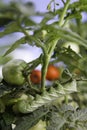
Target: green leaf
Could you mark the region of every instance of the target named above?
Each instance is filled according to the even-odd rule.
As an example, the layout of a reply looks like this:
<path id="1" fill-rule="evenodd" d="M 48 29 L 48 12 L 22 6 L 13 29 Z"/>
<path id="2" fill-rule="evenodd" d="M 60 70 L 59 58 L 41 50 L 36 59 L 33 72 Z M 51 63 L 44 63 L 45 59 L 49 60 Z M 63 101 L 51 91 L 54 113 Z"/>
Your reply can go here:
<path id="1" fill-rule="evenodd" d="M 0 20 L 6 19 L 8 19 L 14 21 L 16 17 L 19 13 L 17 9 L 10 6 L 10 5 L 6 5 L 2 7 L 0 7 Z M 1 22 L 2 21 L 0 21 L 0 22 Z"/>
<path id="2" fill-rule="evenodd" d="M 83 57 L 80 59 L 78 64 L 79 68 L 87 74 L 87 57 L 85 57 L 87 56 Z"/>
<path id="3" fill-rule="evenodd" d="M 56 112 L 53 112 L 51 116 L 51 122 L 50 120 L 48 127 L 47 125 L 47 130 L 59 130 L 63 127 L 66 122 L 66 118 L 65 120 L 61 115 Z"/>
<path id="4" fill-rule="evenodd" d="M 28 18 L 27 18 L 23 20 L 23 24 L 24 22 L 25 26 L 29 26 L 27 27 L 32 26 L 36 25 L 36 23 L 32 20 Z"/>
<path id="5" fill-rule="evenodd" d="M 82 5 L 79 7 L 80 11 L 87 11 L 87 5 Z"/>
<path id="6" fill-rule="evenodd" d="M 1 97 L 9 93 L 10 93 L 16 89 L 14 88 L 13 87 L 8 85 L 9 84 L 4 83 L 4 81 L 0 82 L 0 97 Z"/>
<path id="7" fill-rule="evenodd" d="M 32 113 L 22 116 L 19 120 L 18 122 L 17 120 L 16 127 L 14 130 L 27 130 L 37 123 L 42 117 L 48 113 L 48 109 L 44 107 L 41 107 Z"/>
<path id="8" fill-rule="evenodd" d="M 70 119 L 75 122 L 77 121 L 82 122 L 83 122 L 87 121 L 87 109 L 85 108 L 74 112 L 71 116 Z"/>
<path id="9" fill-rule="evenodd" d="M 13 113 L 4 112 L 6 113 L 3 114 L 3 118 L 7 126 L 12 124 L 13 122 L 14 124 L 15 118 L 15 117 Z"/>
<path id="10" fill-rule="evenodd" d="M 75 108 L 69 105 L 64 104 L 64 105 L 59 106 L 55 109 L 57 110 L 52 110 L 49 118 L 49 123 L 47 129 L 48 130 L 59 130 L 64 128 L 64 130 L 68 128 L 70 129 L 77 130 L 86 130 L 87 126 L 87 110 L 86 108 L 79 110 L 73 109 Z"/>
<path id="11" fill-rule="evenodd" d="M 55 110 L 53 110 L 52 109 L 51 114 L 49 118 L 50 118 L 49 121 L 49 123 L 47 127 L 47 130 L 59 130 L 63 128 L 67 129 L 66 128 L 65 126 L 66 124 L 68 129 L 68 122 L 69 124 L 68 119 L 70 116 L 70 114 L 72 114 L 74 110 L 74 108 L 73 107 L 69 105 L 64 104 L 62 105 L 57 107 L 55 112 Z"/>
<path id="12" fill-rule="evenodd" d="M 77 85 L 76 80 L 71 81 L 73 82 L 68 82 L 68 83 L 64 85 L 64 89 L 66 92 L 67 93 L 77 92 Z"/>
<path id="13" fill-rule="evenodd" d="M 87 0 L 79 0 L 81 4 L 87 4 Z"/>
<path id="14" fill-rule="evenodd" d="M 57 83 L 55 86 L 56 88 L 51 87 L 49 91 L 47 92 L 48 91 L 44 91 L 44 93 L 42 95 L 38 94 L 37 94 L 35 99 L 30 103 L 29 100 L 24 101 L 26 100 L 19 101 L 17 104 L 15 104 L 18 109 L 19 112 L 24 113 L 29 113 L 35 110 L 44 105 L 46 105 L 50 103 L 51 103 L 56 100 L 60 97 L 67 95 L 65 94 L 69 94 L 75 92 L 76 92 L 76 82 L 74 81 L 73 81 L 68 84 L 67 82 L 67 84 L 62 86 L 61 84 Z"/>
<path id="15" fill-rule="evenodd" d="M 57 25 L 50 25 L 52 26 L 49 25 L 45 27 L 47 28 L 45 29 L 49 29 L 51 34 L 49 35 L 53 34 L 52 35 L 56 37 L 60 37 L 61 40 L 61 38 L 66 40 L 69 41 L 76 43 L 76 44 L 84 46 L 86 49 L 87 47 L 87 40 L 83 39 L 81 36 L 76 33 L 71 31 L 72 30 L 68 30 L 65 28 L 60 27 Z"/>
<path id="16" fill-rule="evenodd" d="M 73 112 L 74 110 L 74 109 L 71 105 L 63 104 L 60 109 L 61 114 L 62 113 L 67 113 L 65 112 L 69 111 Z"/>
<path id="17" fill-rule="evenodd" d="M 28 41 L 30 42 L 28 44 L 36 45 L 37 47 L 41 47 L 43 49 L 46 47 L 42 44 L 44 43 L 42 42 L 35 36 L 29 36 Z"/>
<path id="18" fill-rule="evenodd" d="M 4 31 L 0 32 L 0 37 L 2 37 L 9 34 L 16 32 L 20 32 L 20 29 L 16 22 L 13 22 L 8 25 L 6 27 Z"/>
<path id="19" fill-rule="evenodd" d="M 82 17 L 82 16 L 79 12 L 75 12 L 66 17 L 66 21 L 67 20 L 78 18 L 81 19 Z"/>
<path id="20" fill-rule="evenodd" d="M 53 19 L 55 16 L 55 14 L 51 12 L 45 14 L 43 19 L 42 20 L 40 24 L 43 25 L 45 25 L 48 21 Z"/>
<path id="21" fill-rule="evenodd" d="M 18 40 L 13 44 L 12 45 L 5 53 L 4 56 L 8 55 L 10 53 L 16 49 L 17 48 L 18 48 L 20 44 L 22 44 L 26 43 L 26 37 L 22 37 L 22 38 Z"/>
<path id="22" fill-rule="evenodd" d="M 1 27 L 8 24 L 14 20 L 10 18 L 6 18 L 2 17 L 4 18 L 0 18 L 0 27 Z"/>
<path id="23" fill-rule="evenodd" d="M 0 129 L 3 130 L 12 130 L 11 125 L 9 126 L 10 125 L 7 126 L 2 118 L 1 120 L 0 118 Z"/>
<path id="24" fill-rule="evenodd" d="M 3 113 L 5 110 L 5 106 L 1 98 L 0 101 L 0 113 Z"/>
<path id="25" fill-rule="evenodd" d="M 87 130 L 87 127 L 84 126 L 84 123 L 83 125 L 81 124 L 77 126 L 76 130 Z"/>
<path id="26" fill-rule="evenodd" d="M 78 12 L 87 11 L 87 1 L 85 0 L 81 0 L 76 2 L 75 2 L 70 5 L 69 8 L 70 9 L 74 9 L 80 11 Z"/>
<path id="27" fill-rule="evenodd" d="M 6 57 L 0 56 L 0 65 L 2 65 L 6 63 L 12 59 L 12 57 L 10 56 Z"/>

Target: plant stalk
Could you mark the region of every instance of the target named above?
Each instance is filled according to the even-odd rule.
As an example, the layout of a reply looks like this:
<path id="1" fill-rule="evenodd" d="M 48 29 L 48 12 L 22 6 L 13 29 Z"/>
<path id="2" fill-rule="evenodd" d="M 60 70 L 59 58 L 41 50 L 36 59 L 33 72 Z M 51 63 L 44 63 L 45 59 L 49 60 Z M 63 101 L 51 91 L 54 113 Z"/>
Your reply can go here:
<path id="1" fill-rule="evenodd" d="M 69 5 L 70 1 L 71 0 L 67 0 L 65 4 L 64 9 L 60 18 L 59 25 L 60 26 L 64 25 L 63 24 L 65 15 Z"/>
<path id="2" fill-rule="evenodd" d="M 46 80 L 47 67 L 48 68 L 48 66 L 52 53 L 59 39 L 61 38 L 58 37 L 54 39 L 49 43 L 50 45 L 49 45 L 49 48 L 47 48 L 46 47 L 44 48 L 43 53 L 44 53 L 44 58 L 43 59 L 44 61 L 43 61 L 43 65 L 42 65 L 42 80 L 41 80 L 41 92 L 44 92 L 45 91 L 45 80 Z M 60 18 L 60 21 L 59 21 L 59 26 L 62 26 L 63 24 L 64 17 L 68 8 L 70 2 L 70 0 L 67 0 L 66 4 L 65 5 L 65 6 L 62 14 Z M 47 50 L 46 50 L 47 49 Z"/>

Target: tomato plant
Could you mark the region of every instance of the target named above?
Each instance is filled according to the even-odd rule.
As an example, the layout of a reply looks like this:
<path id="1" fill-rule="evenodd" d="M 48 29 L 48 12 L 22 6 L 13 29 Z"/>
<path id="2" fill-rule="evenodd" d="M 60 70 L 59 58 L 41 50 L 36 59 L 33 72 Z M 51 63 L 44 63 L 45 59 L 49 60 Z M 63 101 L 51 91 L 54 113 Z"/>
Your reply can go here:
<path id="1" fill-rule="evenodd" d="M 50 0 L 47 6 L 47 12 L 37 12 L 34 10 L 34 6 L 32 2 L 23 2 L 13 1 L 6 5 L 0 3 L 0 27 L 4 26 L 0 32 L 0 40 L 3 40 L 3 38 L 9 37 L 19 33 L 23 35 L 18 39 L 12 39 L 12 45 L 7 45 L 7 41 L 5 46 L 0 44 L 0 63 L 2 66 L 2 75 L 0 85 L 0 129 L 3 130 L 7 129 L 12 130 L 13 123 L 15 126 L 14 130 L 26 130 L 30 129 L 37 130 L 35 129 L 60 130 L 87 130 L 87 20 L 83 22 L 83 14 L 87 15 L 87 0 L 79 0 L 75 1 L 71 0 Z M 8 55 L 11 55 L 13 51 L 19 48 L 26 49 L 25 46 L 28 46 L 27 50 L 31 48 L 35 47 L 41 50 L 40 54 L 36 59 L 29 61 L 24 61 L 22 55 L 20 59 L 14 59 L 7 63 Z M 37 23 L 33 18 L 38 17 L 43 18 Z M 36 70 L 39 64 L 41 66 L 41 70 Z M 46 128 L 43 128 L 43 122 L 47 123 L 46 124 Z M 59 63 L 63 63 L 65 66 L 64 68 L 61 64 L 59 67 Z M 33 52 L 29 55 L 29 60 L 31 57 Z M 7 21 L 2 24 L 4 19 Z M 61 2 L 62 6 L 59 6 Z M 4 66 L 4 62 L 7 62 Z M 15 87 L 19 85 L 21 87 Z M 27 58 L 25 54 L 25 58 Z"/>
<path id="2" fill-rule="evenodd" d="M 47 71 L 46 79 L 52 81 L 60 78 L 60 72 L 59 68 L 54 66 L 55 65 L 49 65 Z"/>
<path id="3" fill-rule="evenodd" d="M 41 71 L 39 70 L 33 70 L 31 73 L 30 78 L 33 84 L 34 83 L 35 84 L 39 84 L 41 81 Z"/>

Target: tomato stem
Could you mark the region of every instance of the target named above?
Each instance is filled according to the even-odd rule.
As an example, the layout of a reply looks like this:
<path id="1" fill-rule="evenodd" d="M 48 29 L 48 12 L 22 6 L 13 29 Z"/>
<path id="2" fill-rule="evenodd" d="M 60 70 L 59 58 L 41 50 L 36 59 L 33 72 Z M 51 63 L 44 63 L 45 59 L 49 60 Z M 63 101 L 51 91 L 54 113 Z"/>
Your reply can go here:
<path id="1" fill-rule="evenodd" d="M 65 103 L 68 104 L 68 97 L 69 96 L 65 95 Z"/>
<path id="2" fill-rule="evenodd" d="M 42 71 L 41 84 L 41 92 L 44 92 L 45 91 L 45 87 L 46 75 L 49 61 L 48 57 L 49 59 L 48 55 L 45 55 L 43 58 L 43 62 L 44 62 L 42 66 Z"/>
<path id="3" fill-rule="evenodd" d="M 28 65 L 26 66 L 23 73 L 26 78 L 30 73 L 31 73 L 34 68 L 35 70 L 35 66 L 36 67 L 40 64 L 42 63 L 42 53 L 38 58 L 26 64 Z"/>
<path id="4" fill-rule="evenodd" d="M 42 63 L 43 61 L 42 66 L 42 70 L 40 71 L 42 71 L 41 86 L 41 92 L 44 92 L 45 90 L 45 83 L 47 70 L 50 59 L 53 51 L 59 39 L 59 37 L 55 38 L 54 36 L 51 42 L 49 42 L 48 50 L 47 47 L 48 44 L 44 44 L 38 39 L 34 37 L 30 37 L 28 33 L 26 32 L 24 28 L 21 27 L 19 23 L 21 21 L 18 21 L 18 24 L 21 29 L 26 36 L 27 36 L 36 43 L 37 46 L 41 47 L 42 50 L 44 55 L 43 56 L 42 60 L 43 59 Z M 59 25 L 60 26 L 62 26 L 63 25 L 64 17 L 66 13 L 67 9 L 69 5 L 70 0 L 67 0 L 66 4 L 65 5 L 64 9 L 60 18 Z M 36 62 L 32 62 L 36 64 L 32 66 L 34 67 L 33 68 L 40 63 L 39 61 L 39 63 L 35 61 Z M 30 73 L 29 71 L 28 73 Z"/>
<path id="5" fill-rule="evenodd" d="M 51 43 L 50 41 L 50 47 L 49 45 L 48 53 L 45 53 L 44 55 L 42 69 L 42 74 L 41 87 L 41 89 L 42 93 L 45 89 L 45 83 L 47 70 L 50 59 L 53 51 L 57 43 L 58 39 L 57 37 L 57 39 L 52 41 Z"/>
<path id="6" fill-rule="evenodd" d="M 43 92 L 45 89 L 45 80 L 48 66 L 52 53 L 59 39 L 59 37 L 55 38 L 53 36 L 53 40 L 49 43 L 49 46 L 47 50 L 46 51 L 46 46 L 43 51 L 44 53 L 43 63 L 42 70 L 42 79 L 41 82 L 42 80 L 41 85 L 41 91 Z M 69 5 L 70 0 L 67 0 L 67 1 L 64 8 L 63 12 L 60 18 L 59 25 L 60 26 L 64 25 L 63 24 L 64 17 L 66 13 L 67 9 Z"/>
<path id="7" fill-rule="evenodd" d="M 60 18 L 59 25 L 60 26 L 64 25 L 63 24 L 65 15 L 69 5 L 70 1 L 71 0 L 67 0 L 65 4 L 64 9 Z"/>

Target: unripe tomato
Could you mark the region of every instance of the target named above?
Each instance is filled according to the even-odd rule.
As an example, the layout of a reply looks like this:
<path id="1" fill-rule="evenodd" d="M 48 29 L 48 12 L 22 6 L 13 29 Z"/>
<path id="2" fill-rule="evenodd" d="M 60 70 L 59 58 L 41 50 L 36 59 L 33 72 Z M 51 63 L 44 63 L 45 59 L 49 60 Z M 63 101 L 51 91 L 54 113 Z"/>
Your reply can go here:
<path id="1" fill-rule="evenodd" d="M 30 76 L 30 78 L 32 82 L 32 83 L 37 84 L 39 84 L 41 81 L 41 71 L 39 70 L 33 70 Z"/>
<path id="2" fill-rule="evenodd" d="M 30 130 L 46 130 L 46 122 L 41 120 L 36 124 L 36 125 L 29 129 Z"/>
<path id="3" fill-rule="evenodd" d="M 81 52 L 80 51 L 80 50 L 79 46 L 75 43 L 71 42 L 67 42 L 62 46 L 68 48 L 70 46 L 71 49 L 77 53 Z"/>
<path id="4" fill-rule="evenodd" d="M 60 78 L 60 70 L 56 67 L 53 65 L 49 65 L 48 68 L 46 76 L 46 79 L 50 81 L 55 80 Z"/>
<path id="5" fill-rule="evenodd" d="M 25 81 L 25 77 L 24 77 L 22 72 L 27 65 L 27 64 L 24 60 L 18 59 L 14 59 L 16 60 L 12 60 L 8 62 L 3 66 L 2 71 L 3 78 L 8 84 L 15 85 L 23 85 Z"/>

